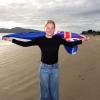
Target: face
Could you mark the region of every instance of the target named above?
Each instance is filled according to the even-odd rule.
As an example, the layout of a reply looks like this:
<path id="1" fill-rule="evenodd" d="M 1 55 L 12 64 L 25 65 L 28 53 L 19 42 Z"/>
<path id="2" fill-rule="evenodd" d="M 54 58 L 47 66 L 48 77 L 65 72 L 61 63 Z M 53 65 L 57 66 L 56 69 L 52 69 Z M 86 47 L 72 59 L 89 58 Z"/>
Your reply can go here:
<path id="1" fill-rule="evenodd" d="M 48 23 L 45 27 L 45 31 L 47 36 L 53 36 L 53 35 L 55 31 L 55 29 L 54 24 L 50 23 Z"/>

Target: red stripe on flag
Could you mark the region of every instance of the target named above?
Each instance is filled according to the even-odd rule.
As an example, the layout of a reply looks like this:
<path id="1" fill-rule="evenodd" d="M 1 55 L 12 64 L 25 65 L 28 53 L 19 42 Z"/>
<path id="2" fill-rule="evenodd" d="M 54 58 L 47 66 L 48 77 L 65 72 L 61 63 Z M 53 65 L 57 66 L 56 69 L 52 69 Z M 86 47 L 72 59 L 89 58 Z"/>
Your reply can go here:
<path id="1" fill-rule="evenodd" d="M 64 39 L 66 39 L 70 38 L 71 33 L 69 32 L 65 32 L 64 35 Z"/>

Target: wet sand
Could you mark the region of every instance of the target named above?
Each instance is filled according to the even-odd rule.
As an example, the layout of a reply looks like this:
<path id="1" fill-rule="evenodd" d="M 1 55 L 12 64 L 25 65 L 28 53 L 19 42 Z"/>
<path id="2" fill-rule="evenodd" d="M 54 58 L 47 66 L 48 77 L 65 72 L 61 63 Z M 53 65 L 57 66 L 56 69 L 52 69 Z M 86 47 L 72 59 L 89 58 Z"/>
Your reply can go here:
<path id="1" fill-rule="evenodd" d="M 60 78 L 60 100 L 100 100 L 100 37 L 98 36 L 94 37 L 90 37 L 92 38 L 87 42 L 86 42 L 79 46 L 79 50 L 76 55 L 70 55 L 64 50 L 63 46 L 60 46 L 59 55 Z M 41 53 L 38 47 L 34 46 L 28 47 L 22 47 L 15 44 L 10 44 L 6 42 L 4 46 L 3 44 L 1 45 L 0 43 L 0 100 L 39 100 L 39 95 L 40 93 L 39 86 L 38 67 L 39 69 L 40 59 Z"/>

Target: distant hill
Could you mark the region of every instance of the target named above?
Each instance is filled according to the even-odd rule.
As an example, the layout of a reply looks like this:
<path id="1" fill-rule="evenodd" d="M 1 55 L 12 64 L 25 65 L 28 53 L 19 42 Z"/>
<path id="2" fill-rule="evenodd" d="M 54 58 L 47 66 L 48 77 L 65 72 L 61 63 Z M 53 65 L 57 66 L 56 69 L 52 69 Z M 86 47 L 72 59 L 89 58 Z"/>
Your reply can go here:
<path id="1" fill-rule="evenodd" d="M 91 30 L 83 31 L 82 34 L 87 35 L 91 35 L 95 36 L 96 35 L 100 35 L 100 31 L 97 31 L 90 29 Z"/>
<path id="2" fill-rule="evenodd" d="M 29 29 L 18 27 L 16 27 L 14 28 L 9 29 L 5 28 L 0 28 L 0 33 L 13 33 L 26 32 L 38 31 L 40 30 Z"/>

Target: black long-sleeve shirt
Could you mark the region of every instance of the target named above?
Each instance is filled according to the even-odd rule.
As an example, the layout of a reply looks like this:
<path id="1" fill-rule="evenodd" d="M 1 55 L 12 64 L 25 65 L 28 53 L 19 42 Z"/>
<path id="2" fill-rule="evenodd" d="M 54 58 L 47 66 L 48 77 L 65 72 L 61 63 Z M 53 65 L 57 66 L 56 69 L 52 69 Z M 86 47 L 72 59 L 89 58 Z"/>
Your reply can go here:
<path id="1" fill-rule="evenodd" d="M 67 42 L 67 41 L 56 36 L 51 37 L 53 38 L 48 38 L 44 36 L 45 37 L 40 37 L 30 41 L 27 41 L 27 42 L 14 39 L 12 39 L 12 43 L 14 43 L 21 46 L 26 47 L 36 45 L 40 47 L 41 51 L 41 61 L 44 63 L 49 64 L 53 64 L 58 62 L 58 53 L 60 44 L 61 44 L 72 47 L 79 44 L 82 44 L 82 41 L 81 40 L 73 42 Z"/>

